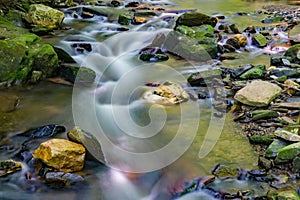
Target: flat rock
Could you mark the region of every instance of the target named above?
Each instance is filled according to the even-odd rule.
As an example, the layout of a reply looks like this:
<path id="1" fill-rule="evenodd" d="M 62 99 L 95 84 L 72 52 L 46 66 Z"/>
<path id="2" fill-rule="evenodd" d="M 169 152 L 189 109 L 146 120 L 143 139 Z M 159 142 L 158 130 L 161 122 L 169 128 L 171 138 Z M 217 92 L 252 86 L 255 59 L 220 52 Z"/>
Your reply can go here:
<path id="1" fill-rule="evenodd" d="M 0 163 L 0 177 L 8 174 L 16 172 L 16 171 L 20 171 L 22 168 L 22 163 L 14 161 L 15 160 L 10 159 L 9 160 L 5 160 L 1 162 Z"/>
<path id="2" fill-rule="evenodd" d="M 293 142 L 300 142 L 300 136 L 285 130 L 277 130 L 274 132 L 275 136 L 276 136 L 285 140 Z"/>
<path id="3" fill-rule="evenodd" d="M 235 94 L 234 99 L 244 104 L 257 107 L 261 107 L 268 106 L 270 102 L 276 98 L 278 96 L 279 96 L 282 90 L 280 87 L 274 84 L 264 81 L 254 81 L 252 82 L 241 89 Z"/>
<path id="4" fill-rule="evenodd" d="M 173 105 L 174 104 L 178 104 L 188 100 L 190 98 L 188 93 L 180 86 L 180 84 L 169 81 L 165 81 L 153 91 L 147 91 L 143 96 L 143 98 L 149 101 L 154 103 L 169 104 Z"/>
<path id="5" fill-rule="evenodd" d="M 82 169 L 84 165 L 85 154 L 86 152 L 84 147 L 80 144 L 75 143 L 64 139 L 52 139 L 45 142 L 41 143 L 41 145 L 34 151 L 33 156 L 35 159 L 39 159 L 44 163 L 47 165 L 56 169 L 63 172 L 74 172 L 82 170 Z"/>
<path id="6" fill-rule="evenodd" d="M 300 109 L 300 102 L 286 102 L 282 103 L 276 103 L 271 106 L 273 107 L 287 108 L 292 109 Z"/>

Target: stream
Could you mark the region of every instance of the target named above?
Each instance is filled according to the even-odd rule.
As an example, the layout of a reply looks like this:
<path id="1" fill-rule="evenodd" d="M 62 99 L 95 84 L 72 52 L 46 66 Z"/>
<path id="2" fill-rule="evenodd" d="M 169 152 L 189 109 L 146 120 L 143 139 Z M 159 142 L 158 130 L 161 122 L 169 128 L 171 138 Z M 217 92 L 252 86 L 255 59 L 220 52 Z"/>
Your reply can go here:
<path id="1" fill-rule="evenodd" d="M 136 25 L 128 31 L 118 31 L 119 25 L 109 20 L 104 16 L 98 16 L 91 19 L 74 18 L 73 8 L 63 9 L 66 14 L 64 24 L 73 28 L 68 31 L 58 31 L 55 36 L 44 36 L 43 40 L 63 49 L 71 55 L 78 65 L 92 69 L 98 74 L 94 83 L 88 86 L 75 82 L 74 87 L 44 81 L 38 84 L 24 88 L 11 88 L 4 92 L 20 96 L 20 102 L 18 109 L 0 116 L 0 132 L 14 135 L 30 128 L 51 124 L 64 125 L 68 131 L 76 125 L 93 134 L 102 145 L 107 166 L 95 161 L 89 161 L 81 173 L 86 180 L 84 184 L 61 190 L 38 187 L 39 182 L 35 183 L 37 190 L 32 185 L 29 189 L 25 184 L 24 178 L 12 175 L 13 178 L 8 181 L 1 181 L 0 199 L 50 199 L 127 200 L 164 200 L 172 198 L 170 191 L 190 180 L 202 176 L 211 175 L 211 170 L 218 164 L 237 166 L 246 169 L 257 169 L 257 154 L 250 145 L 247 138 L 238 133 L 239 127 L 233 122 L 231 114 L 226 112 L 222 118 L 215 118 L 212 99 L 192 100 L 177 106 L 152 105 L 141 98 L 141 94 L 148 90 L 147 83 L 155 83 L 167 80 L 181 83 L 192 96 L 194 91 L 186 85 L 186 79 L 191 73 L 214 68 L 219 61 L 214 60 L 204 63 L 199 63 L 170 56 L 168 61 L 160 63 L 145 63 L 136 56 L 141 49 L 148 46 L 158 34 L 168 33 L 171 28 L 163 19 L 175 15 L 171 13 L 156 17 L 145 24 Z M 236 15 L 237 12 L 251 12 L 262 9 L 263 5 L 288 3 L 284 1 L 278 1 L 206 0 L 171 1 L 156 1 L 157 5 L 163 5 L 172 9 L 195 9 L 206 14 L 216 16 L 224 15 L 229 23 L 234 23 L 242 30 L 251 25 L 259 24 L 264 15 Z M 262 49 L 256 49 L 246 53 L 242 59 L 223 62 L 222 65 L 233 68 L 245 64 L 269 64 L 269 57 L 263 54 Z M 219 187 L 229 188 L 234 186 L 244 188 L 251 187 L 259 193 L 260 187 L 250 182 L 228 182 L 222 183 Z M 196 194 L 192 194 L 182 197 L 182 199 L 213 199 L 199 190 Z M 75 44 L 91 44 L 92 51 L 79 52 L 71 46 Z M 100 12 L 121 12 L 117 9 L 99 7 L 94 9 Z M 137 157 L 136 153 L 155 152 L 149 157 Z M 94 158 L 100 156 L 90 148 Z M 1 155 L 1 159 L 7 159 L 8 155 Z M 170 148 L 156 152 L 166 146 Z M 58 137 L 67 138 L 64 133 Z"/>

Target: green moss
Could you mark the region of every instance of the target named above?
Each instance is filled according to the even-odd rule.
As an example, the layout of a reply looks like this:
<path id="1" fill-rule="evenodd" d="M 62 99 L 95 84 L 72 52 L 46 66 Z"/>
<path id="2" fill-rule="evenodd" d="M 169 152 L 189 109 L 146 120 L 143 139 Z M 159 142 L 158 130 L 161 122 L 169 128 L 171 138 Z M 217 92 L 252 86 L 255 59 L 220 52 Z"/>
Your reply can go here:
<path id="1" fill-rule="evenodd" d="M 283 162 L 287 162 L 294 159 L 296 156 L 300 155 L 300 142 L 299 142 L 297 143 L 296 143 L 289 145 L 285 147 L 280 150 L 279 150 L 276 160 L 276 162 L 282 163 Z"/>

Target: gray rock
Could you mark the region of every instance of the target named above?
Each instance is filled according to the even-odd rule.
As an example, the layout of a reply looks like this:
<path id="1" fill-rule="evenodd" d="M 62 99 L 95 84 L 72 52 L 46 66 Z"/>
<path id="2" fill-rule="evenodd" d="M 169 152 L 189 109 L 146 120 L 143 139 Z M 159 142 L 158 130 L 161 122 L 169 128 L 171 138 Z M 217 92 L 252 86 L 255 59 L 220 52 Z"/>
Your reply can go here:
<path id="1" fill-rule="evenodd" d="M 268 106 L 271 101 L 281 94 L 282 89 L 278 86 L 274 84 L 264 81 L 254 81 L 249 84 L 243 88 L 241 89 L 235 94 L 234 99 L 244 104 L 252 106 L 261 107 Z"/>
<path id="2" fill-rule="evenodd" d="M 278 151 L 286 146 L 290 145 L 289 144 L 288 142 L 282 140 L 276 139 L 274 139 L 274 140 L 269 146 L 266 151 L 265 157 L 268 158 L 275 158 L 277 155 Z"/>
<path id="3" fill-rule="evenodd" d="M 277 130 L 274 132 L 275 136 L 276 136 L 285 140 L 293 142 L 300 142 L 300 136 L 288 131 L 284 130 Z"/>
<path id="4" fill-rule="evenodd" d="M 180 16 L 179 17 L 176 22 L 176 25 L 196 26 L 199 26 L 204 24 L 208 24 L 214 27 L 216 25 L 217 21 L 218 20 L 214 17 L 211 17 L 207 15 L 197 12 L 189 12 L 185 13 Z"/>
<path id="5" fill-rule="evenodd" d="M 292 144 L 291 144 L 279 150 L 279 151 L 275 160 L 276 163 L 282 163 L 287 162 L 292 160 L 298 156 L 299 156 L 300 152 L 300 142 Z"/>
<path id="6" fill-rule="evenodd" d="M 188 93 L 177 83 L 176 83 L 169 81 L 165 81 L 153 91 L 147 91 L 143 96 L 143 98 L 149 101 L 149 102 L 165 104 L 170 104 L 172 105 L 181 103 L 186 101 L 189 100 L 190 97 Z"/>
<path id="7" fill-rule="evenodd" d="M 70 185 L 75 185 L 73 184 L 79 183 L 84 181 L 84 178 L 81 176 L 76 174 L 60 172 L 48 172 L 45 176 L 45 183 L 54 187 L 60 188 L 63 187 Z"/>

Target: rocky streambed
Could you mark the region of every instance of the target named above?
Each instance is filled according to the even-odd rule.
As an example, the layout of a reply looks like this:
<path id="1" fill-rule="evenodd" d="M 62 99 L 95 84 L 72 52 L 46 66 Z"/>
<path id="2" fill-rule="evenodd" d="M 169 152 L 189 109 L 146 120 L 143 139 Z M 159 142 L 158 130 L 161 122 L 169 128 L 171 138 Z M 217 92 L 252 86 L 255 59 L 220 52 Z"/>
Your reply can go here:
<path id="1" fill-rule="evenodd" d="M 2 129 L 0 147 L 1 158 L 0 169 L 0 180 L 3 185 L 0 195 L 4 199 L 28 199 L 35 195 L 51 194 L 57 193 L 76 199 L 77 190 L 90 191 L 88 187 L 99 180 L 95 177 L 118 179 L 115 183 L 102 184 L 99 190 L 94 190 L 88 195 L 90 199 L 118 199 L 127 189 L 132 192 L 131 197 L 124 195 L 125 199 L 254 199 L 299 199 L 300 147 L 299 125 L 300 121 L 300 60 L 299 27 L 300 8 L 296 6 L 287 6 L 269 5 L 253 11 L 245 12 L 235 12 L 230 16 L 223 15 L 221 10 L 216 14 L 209 14 L 193 8 L 187 9 L 177 9 L 173 2 L 165 1 L 151 2 L 103 1 L 37 1 L 33 2 L 19 1 L 9 3 L 4 1 L 0 3 L 2 11 L 0 37 L 0 79 L 2 90 L 0 96 Z M 120 83 L 121 77 L 131 70 L 101 71 L 94 67 L 95 64 L 84 60 L 91 52 L 98 55 L 99 63 L 114 70 L 116 57 L 121 60 L 125 68 L 128 60 L 130 65 L 138 66 L 147 63 L 157 71 L 146 75 L 143 81 L 139 82 L 139 90 L 129 102 L 146 101 L 143 105 L 155 104 L 170 108 L 169 112 L 174 113 L 175 106 L 211 103 L 210 113 L 215 120 L 229 118 L 237 124 L 236 132 L 247 137 L 257 155 L 256 167 L 243 169 L 241 161 L 233 163 L 229 160 L 213 161 L 214 168 L 204 174 L 198 173 L 192 159 L 183 160 L 183 165 L 175 166 L 172 173 L 168 170 L 142 174 L 111 172 L 105 166 L 108 162 L 106 153 L 102 148 L 96 134 L 74 126 L 73 122 L 58 124 L 47 123 L 36 128 L 28 127 L 25 131 L 15 130 L 14 115 L 24 100 L 16 95 L 15 89 L 29 92 L 46 80 L 71 88 L 74 84 L 82 88 L 89 87 L 99 75 L 99 72 L 103 73 L 95 91 L 100 103 L 105 105 L 110 101 L 110 82 Z M 168 64 L 183 75 L 183 79 L 178 78 L 157 64 Z M 231 22 L 234 17 L 254 20 L 248 25 Z M 132 32 L 141 32 L 133 40 L 126 43 Z M 139 114 L 137 118 L 146 124 L 149 117 Z M 116 140 L 121 145 L 135 145 L 124 140 Z M 104 46 L 106 38 L 111 38 L 112 46 Z M 112 194 L 112 185 L 119 189 L 119 194 Z M 125 41 L 113 40 L 123 33 L 127 37 L 120 37 Z M 191 157 L 197 158 L 193 148 Z M 151 37 L 142 31 L 152 32 Z M 154 140 L 159 147 L 161 141 Z M 140 188 L 133 187 L 135 182 Z M 117 101 L 121 106 L 125 102 Z M 208 157 L 207 162 L 214 158 Z M 252 57 L 252 62 L 246 59 Z M 232 137 L 237 134 L 232 132 Z"/>

